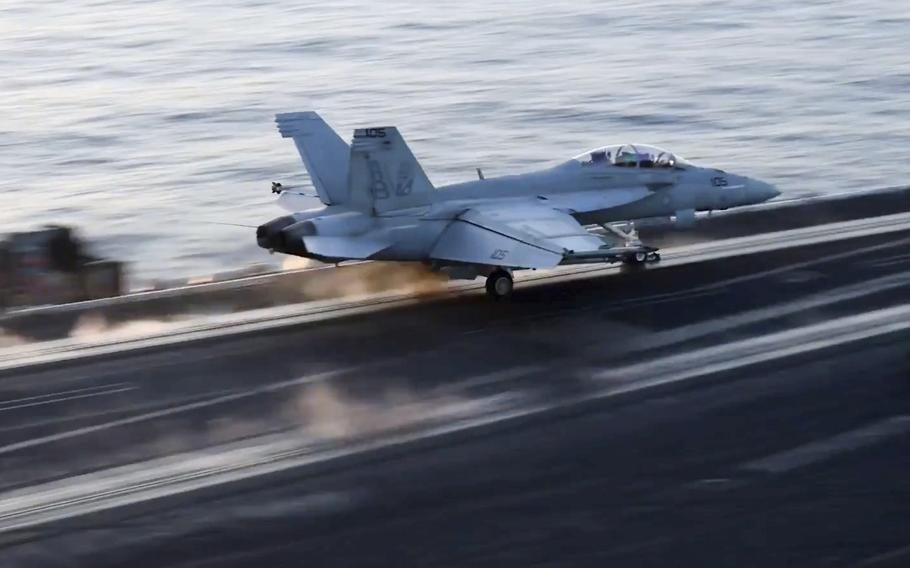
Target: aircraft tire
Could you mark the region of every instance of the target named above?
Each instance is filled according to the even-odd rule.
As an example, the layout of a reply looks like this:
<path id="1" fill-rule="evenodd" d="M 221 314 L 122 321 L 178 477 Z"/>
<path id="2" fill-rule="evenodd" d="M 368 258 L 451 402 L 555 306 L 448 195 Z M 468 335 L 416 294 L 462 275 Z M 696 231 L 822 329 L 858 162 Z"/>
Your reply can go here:
<path id="1" fill-rule="evenodd" d="M 514 285 L 512 276 L 506 270 L 496 270 L 487 277 L 486 284 L 486 292 L 489 297 L 497 300 L 506 298 L 511 295 Z"/>
<path id="2" fill-rule="evenodd" d="M 636 252 L 625 257 L 622 261 L 625 265 L 632 266 L 636 266 L 644 264 L 648 259 L 648 254 L 644 252 Z"/>

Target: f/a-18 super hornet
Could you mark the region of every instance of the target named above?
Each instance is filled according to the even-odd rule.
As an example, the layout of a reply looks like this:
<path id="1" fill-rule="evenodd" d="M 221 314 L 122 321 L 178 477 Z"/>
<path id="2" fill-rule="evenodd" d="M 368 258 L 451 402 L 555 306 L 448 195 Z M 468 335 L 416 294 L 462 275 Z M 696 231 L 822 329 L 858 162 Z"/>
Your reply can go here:
<path id="1" fill-rule="evenodd" d="M 395 127 L 356 128 L 349 146 L 314 111 L 277 114 L 276 121 L 281 135 L 294 141 L 323 207 L 298 212 L 300 194 L 273 183 L 273 191 L 281 194 L 278 202 L 295 212 L 272 220 L 257 228 L 257 243 L 265 249 L 331 263 L 357 259 L 422 262 L 455 278 L 486 277 L 486 291 L 493 297 L 505 297 L 513 291 L 513 270 L 542 269 L 571 264 L 613 262 L 640 264 L 659 260 L 657 249 L 641 243 L 633 231 L 623 231 L 616 223 L 655 217 L 675 217 L 678 224 L 692 224 L 696 212 L 760 203 L 780 194 L 771 184 L 712 168 L 698 166 L 673 153 L 645 144 L 622 144 L 594 149 L 548 168 L 524 174 L 485 178 L 478 168 L 476 180 L 435 188 Z"/>

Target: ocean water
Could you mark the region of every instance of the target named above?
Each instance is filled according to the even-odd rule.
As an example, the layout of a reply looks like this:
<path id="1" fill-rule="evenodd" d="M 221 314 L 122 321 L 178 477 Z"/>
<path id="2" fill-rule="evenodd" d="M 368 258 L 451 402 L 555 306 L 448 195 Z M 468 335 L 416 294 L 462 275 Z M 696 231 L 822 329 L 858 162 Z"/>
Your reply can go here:
<path id="1" fill-rule="evenodd" d="M 130 261 L 133 282 L 208 273 L 276 259 L 255 246 L 254 230 L 215 224 L 221 222 L 255 225 L 281 214 L 268 190 L 271 180 L 304 185 L 307 179 L 292 143 L 279 137 L 271 120 L 275 112 L 317 109 L 347 139 L 355 126 L 398 125 L 436 185 L 472 178 L 478 165 L 490 176 L 547 166 L 595 146 L 627 141 L 651 142 L 697 161 L 773 181 L 789 196 L 910 183 L 910 1 L 676 0 L 610 2 L 464 1 L 453 3 L 408 2 L 249 0 L 40 1 L 6 0 L 0 3 L 0 233 L 51 223 L 75 224 L 101 254 Z"/>

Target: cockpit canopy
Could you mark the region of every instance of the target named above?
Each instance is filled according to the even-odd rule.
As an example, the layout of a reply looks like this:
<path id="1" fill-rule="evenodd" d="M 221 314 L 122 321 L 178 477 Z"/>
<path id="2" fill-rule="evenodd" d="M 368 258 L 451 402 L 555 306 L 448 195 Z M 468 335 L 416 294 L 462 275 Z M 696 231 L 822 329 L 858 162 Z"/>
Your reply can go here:
<path id="1" fill-rule="evenodd" d="M 584 166 L 588 165 L 607 164 L 618 167 L 663 168 L 682 168 L 692 164 L 683 158 L 658 147 L 642 144 L 622 144 L 597 148 L 573 158 Z"/>

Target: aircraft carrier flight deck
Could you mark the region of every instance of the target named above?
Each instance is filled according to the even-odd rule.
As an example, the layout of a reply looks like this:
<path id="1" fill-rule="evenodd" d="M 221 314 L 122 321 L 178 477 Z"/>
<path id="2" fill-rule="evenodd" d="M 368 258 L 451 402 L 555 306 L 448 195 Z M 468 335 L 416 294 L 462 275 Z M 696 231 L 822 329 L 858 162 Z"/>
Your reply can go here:
<path id="1" fill-rule="evenodd" d="M 530 276 L 508 301 L 491 302 L 475 287 L 442 294 L 298 305 L 278 315 L 88 344 L 36 343 L 0 358 L 0 562 L 5 567 L 62 566 L 434 566 L 665 565 L 668 557 L 686 565 L 904 566 L 910 559 L 910 302 L 910 217 L 896 209 L 876 216 L 824 219 L 811 226 L 668 246 L 661 264 L 637 270 L 591 267 Z"/>

